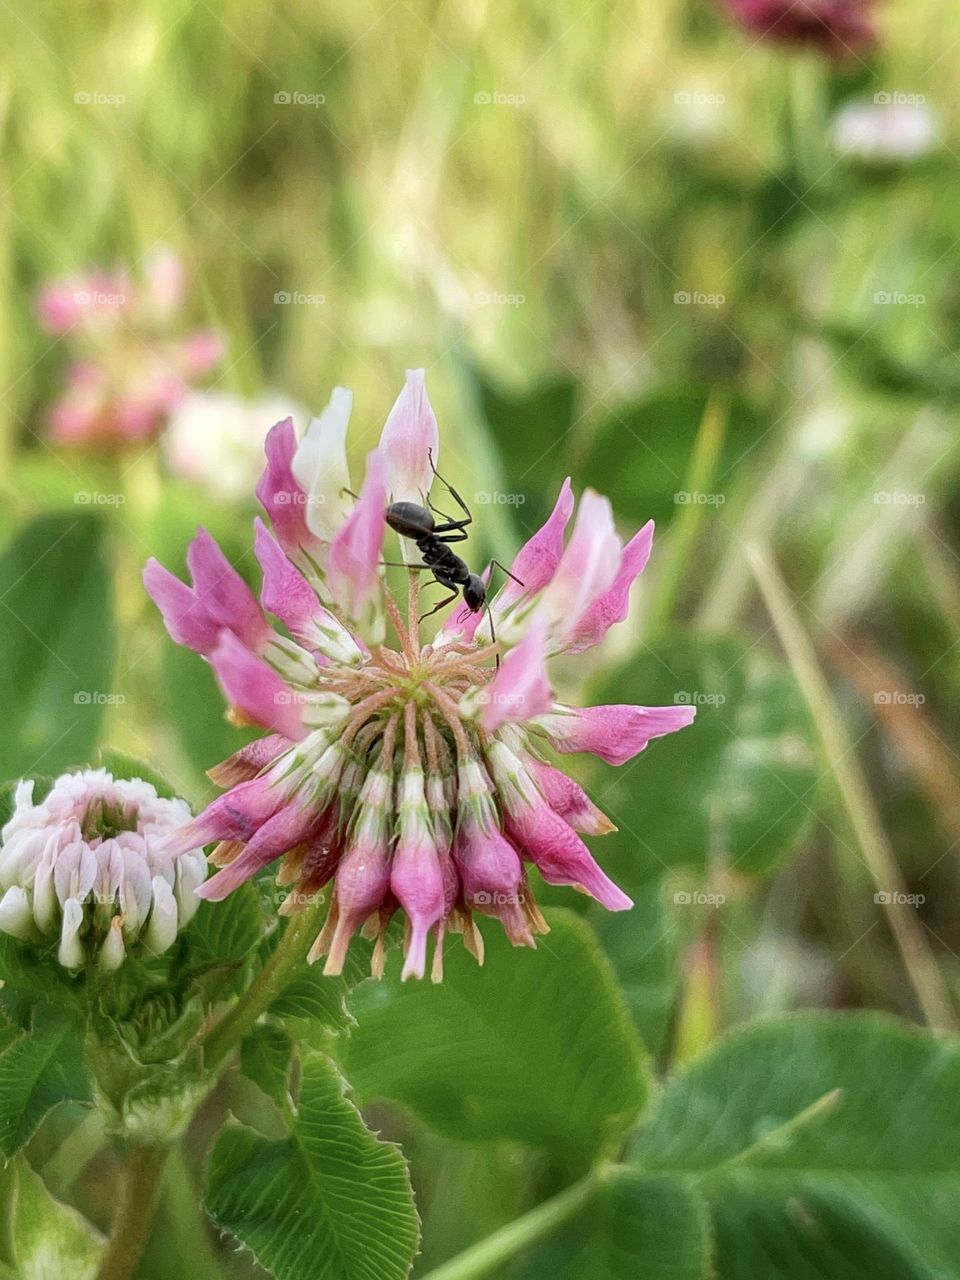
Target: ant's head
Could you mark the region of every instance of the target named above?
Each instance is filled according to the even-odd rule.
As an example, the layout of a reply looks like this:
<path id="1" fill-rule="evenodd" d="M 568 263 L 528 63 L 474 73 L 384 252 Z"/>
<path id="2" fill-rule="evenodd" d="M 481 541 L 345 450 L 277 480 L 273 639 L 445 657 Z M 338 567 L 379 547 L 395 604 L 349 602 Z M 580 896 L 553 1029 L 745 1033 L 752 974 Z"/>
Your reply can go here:
<path id="1" fill-rule="evenodd" d="M 478 612 L 484 607 L 486 600 L 486 587 L 480 576 L 474 573 L 470 573 L 463 587 L 463 599 L 470 611 L 474 613 Z"/>

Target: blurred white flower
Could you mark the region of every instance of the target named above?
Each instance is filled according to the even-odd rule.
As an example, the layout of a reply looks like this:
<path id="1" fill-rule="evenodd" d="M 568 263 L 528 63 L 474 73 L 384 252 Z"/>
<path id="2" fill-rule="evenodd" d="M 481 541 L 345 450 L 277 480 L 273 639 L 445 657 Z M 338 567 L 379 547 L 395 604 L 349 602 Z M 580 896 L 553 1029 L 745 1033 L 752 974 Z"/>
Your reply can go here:
<path id="1" fill-rule="evenodd" d="M 304 406 L 281 393 L 269 391 L 251 401 L 226 392 L 201 392 L 190 395 L 174 414 L 162 441 L 165 459 L 171 471 L 182 478 L 201 485 L 217 496 L 229 499 L 245 498 L 254 486 L 262 468 L 264 438 L 275 423 L 288 417 L 302 422 L 310 416 Z"/>
<path id="2" fill-rule="evenodd" d="M 58 938 L 58 963 L 73 971 L 91 963 L 108 972 L 121 966 L 129 948 L 137 944 L 149 954 L 159 954 L 171 947 L 179 930 L 188 924 L 200 904 L 195 892 L 206 876 L 206 860 L 201 846 L 171 854 L 165 849 L 172 835 L 192 818 L 185 800 L 160 798 L 152 785 L 140 779 L 116 780 L 104 769 L 62 774 L 41 803 L 33 801 L 34 781 L 21 781 L 16 788 L 14 813 L 3 828 L 0 854 L 0 931 L 49 950 L 50 941 Z"/>
<path id="3" fill-rule="evenodd" d="M 840 154 L 863 160 L 886 163 L 916 159 L 928 153 L 936 143 L 936 120 L 924 103 L 876 102 L 861 100 L 848 102 L 836 112 L 832 126 L 833 148 Z"/>

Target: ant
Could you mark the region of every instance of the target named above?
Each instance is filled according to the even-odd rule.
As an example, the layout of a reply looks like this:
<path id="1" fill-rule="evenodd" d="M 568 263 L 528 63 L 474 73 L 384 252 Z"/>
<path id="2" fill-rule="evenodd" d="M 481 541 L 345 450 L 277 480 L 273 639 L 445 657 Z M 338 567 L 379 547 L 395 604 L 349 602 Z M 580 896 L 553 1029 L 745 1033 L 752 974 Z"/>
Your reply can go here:
<path id="1" fill-rule="evenodd" d="M 464 541 L 468 538 L 467 527 L 473 520 L 471 512 L 458 492 L 438 474 L 433 461 L 432 450 L 428 450 L 430 465 L 434 475 L 446 488 L 465 515 L 459 519 L 453 519 L 437 509 L 426 496 L 427 507 L 408 501 L 389 504 L 386 513 L 387 524 L 398 534 L 415 542 L 423 558 L 423 566 L 432 571 L 435 581 L 450 589 L 451 593 L 420 618 L 421 622 L 454 600 L 462 589 L 464 603 L 470 612 L 476 613 L 486 607 L 490 621 L 492 641 L 496 641 L 485 582 L 451 549 L 449 544 Z M 525 585 L 498 561 L 494 560 L 490 564 L 496 566 L 521 586 Z M 434 513 L 443 517 L 443 523 L 437 523 Z"/>

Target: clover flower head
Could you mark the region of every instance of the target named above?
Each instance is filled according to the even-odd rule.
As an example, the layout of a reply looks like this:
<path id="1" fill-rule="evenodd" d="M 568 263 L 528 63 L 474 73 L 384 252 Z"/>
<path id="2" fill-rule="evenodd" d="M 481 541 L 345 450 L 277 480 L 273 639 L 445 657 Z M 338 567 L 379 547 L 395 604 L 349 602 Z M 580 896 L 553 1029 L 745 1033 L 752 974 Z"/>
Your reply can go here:
<path id="1" fill-rule="evenodd" d="M 360 494 L 351 496 L 345 444 L 352 397 L 340 388 L 299 442 L 291 420 L 276 424 L 266 441 L 267 466 L 257 491 L 274 529 L 256 521 L 255 552 L 264 576 L 258 599 L 203 529 L 188 549 L 189 585 L 150 560 L 144 579 L 172 638 L 207 657 L 237 720 L 270 730 L 210 772 L 226 790 L 172 840 L 172 853 L 217 841 L 211 857 L 219 871 L 197 890 L 204 899 L 219 900 L 272 863 L 289 893 L 279 910 L 290 915 L 332 883 L 329 913 L 309 958 L 326 957 L 325 973 L 340 973 L 351 937 L 361 928 L 376 938 L 372 968 L 383 972 L 385 928 L 398 910 L 406 918 L 403 976 L 424 976 L 430 935 L 434 936 L 433 978 L 440 980 L 444 935 L 454 931 L 482 959 L 476 913 L 497 917 L 513 944 L 530 946 L 546 926 L 533 898 L 527 872 L 532 864 L 548 883 L 574 886 L 615 911 L 632 902 L 602 871 L 580 836 L 614 829 L 576 782 L 550 761 L 550 755 L 587 751 L 617 765 L 633 758 L 654 738 L 690 724 L 695 708 L 615 705 L 582 709 L 557 702 L 546 668 L 550 656 L 587 651 L 627 614 L 629 592 L 651 553 L 652 521 L 624 546 L 616 532 L 609 501 L 587 489 L 566 539 L 575 499 L 565 481 L 550 518 L 516 555 L 508 579 L 484 610 L 454 604 L 431 642 L 420 640 L 421 565 L 412 541 L 401 547 L 410 558 L 406 607 L 386 590 L 382 567 L 388 503 L 427 504 L 439 451 L 437 426 L 420 371 L 413 371 L 388 418 L 378 448 L 368 455 Z M 384 644 L 388 622 L 397 641 Z"/>
<path id="2" fill-rule="evenodd" d="M 171 836 L 191 818 L 184 800 L 159 798 L 154 786 L 140 779 L 115 779 L 104 769 L 61 774 L 41 802 L 33 802 L 34 781 L 21 781 L 16 788 L 14 812 L 2 830 L 0 849 L 0 930 L 24 942 L 43 944 L 56 940 L 59 964 L 73 971 L 92 964 L 107 972 L 118 968 L 135 945 L 147 955 L 166 951 L 196 912 L 198 901 L 195 892 L 207 873 L 203 849 L 185 849 L 174 856 L 166 849 Z"/>
<path id="3" fill-rule="evenodd" d="M 872 0 L 726 0 L 728 9 L 739 24 L 762 39 L 786 45 L 813 47 L 835 57 L 851 56 L 872 46 L 877 38 L 871 18 Z"/>
<path id="4" fill-rule="evenodd" d="M 181 320 L 186 294 L 183 266 L 173 253 L 162 247 L 149 255 L 139 276 L 122 269 L 93 271 L 51 282 L 41 292 L 38 302 L 39 323 L 51 334 L 62 335 L 72 354 L 63 392 L 50 411 L 52 437 L 64 443 L 115 446 L 137 443 L 152 438 L 195 383 L 221 363 L 223 345 L 219 335 L 206 329 L 183 334 Z"/>

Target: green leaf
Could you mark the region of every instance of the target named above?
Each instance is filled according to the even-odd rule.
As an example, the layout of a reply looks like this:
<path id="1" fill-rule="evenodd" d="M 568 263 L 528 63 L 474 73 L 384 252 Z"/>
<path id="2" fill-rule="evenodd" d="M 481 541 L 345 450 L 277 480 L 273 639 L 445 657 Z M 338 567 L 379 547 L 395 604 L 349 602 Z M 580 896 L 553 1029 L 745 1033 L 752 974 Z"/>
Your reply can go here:
<path id="1" fill-rule="evenodd" d="M 654 744 L 635 761 L 605 775 L 593 796 L 619 827 L 618 833 L 604 838 L 598 852 L 606 870 L 630 891 L 667 868 L 682 867 L 705 871 L 712 850 L 726 870 L 759 874 L 771 872 L 796 845 L 812 823 L 818 775 L 810 725 L 803 701 L 789 670 L 759 649 L 734 640 L 693 641 L 678 636 L 653 650 L 647 649 L 591 692 L 595 701 L 653 705 L 685 703 L 697 704 L 695 724 Z"/>
<path id="2" fill-rule="evenodd" d="M 179 794 L 176 788 L 148 763 L 107 748 L 100 752 L 100 764 L 117 779 L 138 779 L 153 785 L 159 796 L 165 798 L 176 798 Z"/>
<path id="3" fill-rule="evenodd" d="M 718 1233 L 717 1272 L 720 1280 L 749 1280 L 772 1273 L 787 1280 L 825 1276 L 859 1280 L 876 1275 L 904 1277 L 960 1277 L 960 1042 L 941 1040 L 878 1016 L 810 1014 L 758 1024 L 735 1033 L 669 1083 L 637 1143 L 633 1160 L 646 1173 L 669 1173 L 690 1178 L 708 1200 Z"/>
<path id="4" fill-rule="evenodd" d="M 0 1052 L 0 1151 L 7 1156 L 15 1154 L 29 1139 L 47 1112 L 59 1103 L 68 1100 L 89 1100 L 90 1090 L 84 1059 L 82 1042 L 73 1024 L 46 1008 L 37 1008 L 33 1029 L 20 1035 Z"/>
<path id="5" fill-rule="evenodd" d="M 646 1060 L 609 967 L 588 927 L 569 912 L 548 912 L 551 930 L 535 952 L 511 947 L 497 925 L 485 929 L 486 959 L 481 969 L 459 944 L 447 950 L 443 984 L 401 983 L 397 977 L 359 986 L 348 1004 L 359 1024 L 344 1047 L 345 1069 L 359 1095 L 366 1100 L 381 1097 L 403 1102 L 443 1134 L 466 1140 L 514 1139 L 549 1149 L 572 1167 L 582 1167 L 601 1151 L 616 1143 L 643 1106 L 648 1086 Z"/>
<path id="6" fill-rule="evenodd" d="M 499 501 L 517 513 L 520 526 L 532 532 L 549 516 L 564 474 L 563 461 L 571 443 L 570 431 L 574 418 L 578 386 L 569 379 L 557 378 L 521 391 L 509 391 L 494 384 L 476 367 L 470 370 L 481 413 L 498 447 L 502 463 L 504 487 L 510 492 L 501 495 Z"/>
<path id="7" fill-rule="evenodd" d="M 62 1280 L 66 1275 L 72 1280 L 93 1280 L 104 1248 L 104 1236 L 75 1209 L 55 1199 L 35 1172 L 22 1159 L 17 1166 L 17 1187 L 12 1229 L 16 1258 L 16 1274 L 19 1280 Z"/>
<path id="8" fill-rule="evenodd" d="M 229 1127 L 218 1139 L 209 1163 L 206 1208 L 217 1226 L 237 1238 L 279 1280 L 403 1280 L 407 1275 L 418 1245 L 419 1228 L 405 1163 L 397 1147 L 381 1142 L 366 1129 L 358 1111 L 344 1095 L 344 1083 L 328 1060 L 313 1053 L 305 1061 L 297 1118 L 288 1139 L 271 1142 L 240 1126 Z"/>
<path id="9" fill-rule="evenodd" d="M 663 1050 L 680 982 L 680 951 L 684 934 L 678 912 L 667 903 L 672 891 L 664 877 L 638 886 L 634 893 L 635 905 L 631 911 L 609 913 L 595 904 L 586 918 L 593 924 L 602 945 L 615 970 L 625 999 L 644 1044 L 654 1056 Z"/>
<path id="10" fill-rule="evenodd" d="M 64 1008 L 76 1006 L 81 984 L 76 977 L 56 962 L 56 939 L 43 951 L 37 945 L 23 943 L 5 934 L 0 934 L 0 1006 L 21 1027 L 29 1026 L 36 1003 L 45 1003 Z"/>
<path id="11" fill-rule="evenodd" d="M 45 516 L 23 530 L 0 557 L 0 704 L 4 709 L 4 731 L 0 738 L 0 777 L 28 776 L 37 770 L 52 774 L 90 758 L 97 743 L 105 700 L 110 698 L 114 643 L 111 590 L 102 550 L 102 525 L 94 515 L 80 514 Z"/>
<path id="12" fill-rule="evenodd" d="M 255 962 L 264 935 L 264 923 L 255 886 L 249 883 L 241 886 L 221 902 L 213 903 L 201 899 L 197 913 L 182 938 L 190 965 L 229 969 L 233 975 L 225 989 L 238 989 L 247 968 Z"/>
<path id="13" fill-rule="evenodd" d="M 283 1108 L 290 1104 L 288 1086 L 293 1049 L 293 1044 L 290 1038 L 281 1028 L 261 1023 L 241 1043 L 240 1057 L 241 1071 L 250 1079 L 270 1098 Z"/>
<path id="14" fill-rule="evenodd" d="M 618 1169 L 601 1185 L 586 1206 L 549 1240 L 527 1252 L 507 1274 L 507 1280 L 625 1280 L 707 1280 L 709 1248 L 706 1209 L 701 1199 L 678 1179 L 645 1176 L 634 1170 Z"/>
<path id="15" fill-rule="evenodd" d="M 303 963 L 269 1009 L 271 1016 L 279 1018 L 300 1034 L 308 1033 L 310 1026 L 319 1026 L 335 1032 L 346 1031 L 354 1025 L 354 1020 L 347 1007 L 347 998 L 352 990 L 370 974 L 369 960 L 363 949 L 362 940 L 358 940 L 348 955 L 343 974 L 336 977 L 324 976 L 321 966 Z"/>
<path id="16" fill-rule="evenodd" d="M 592 451 L 582 467 L 596 489 L 610 496 L 618 516 L 638 527 L 652 517 L 662 529 L 681 509 L 677 495 L 685 490 L 693 450 L 710 395 L 706 390 L 660 390 L 633 404 L 620 406 L 591 433 Z M 763 434 L 764 426 L 755 409 L 741 397 L 732 398 L 727 430 L 710 490 L 725 499 L 735 477 L 735 464 Z M 709 505 L 709 511 L 714 517 L 721 503 Z"/>

